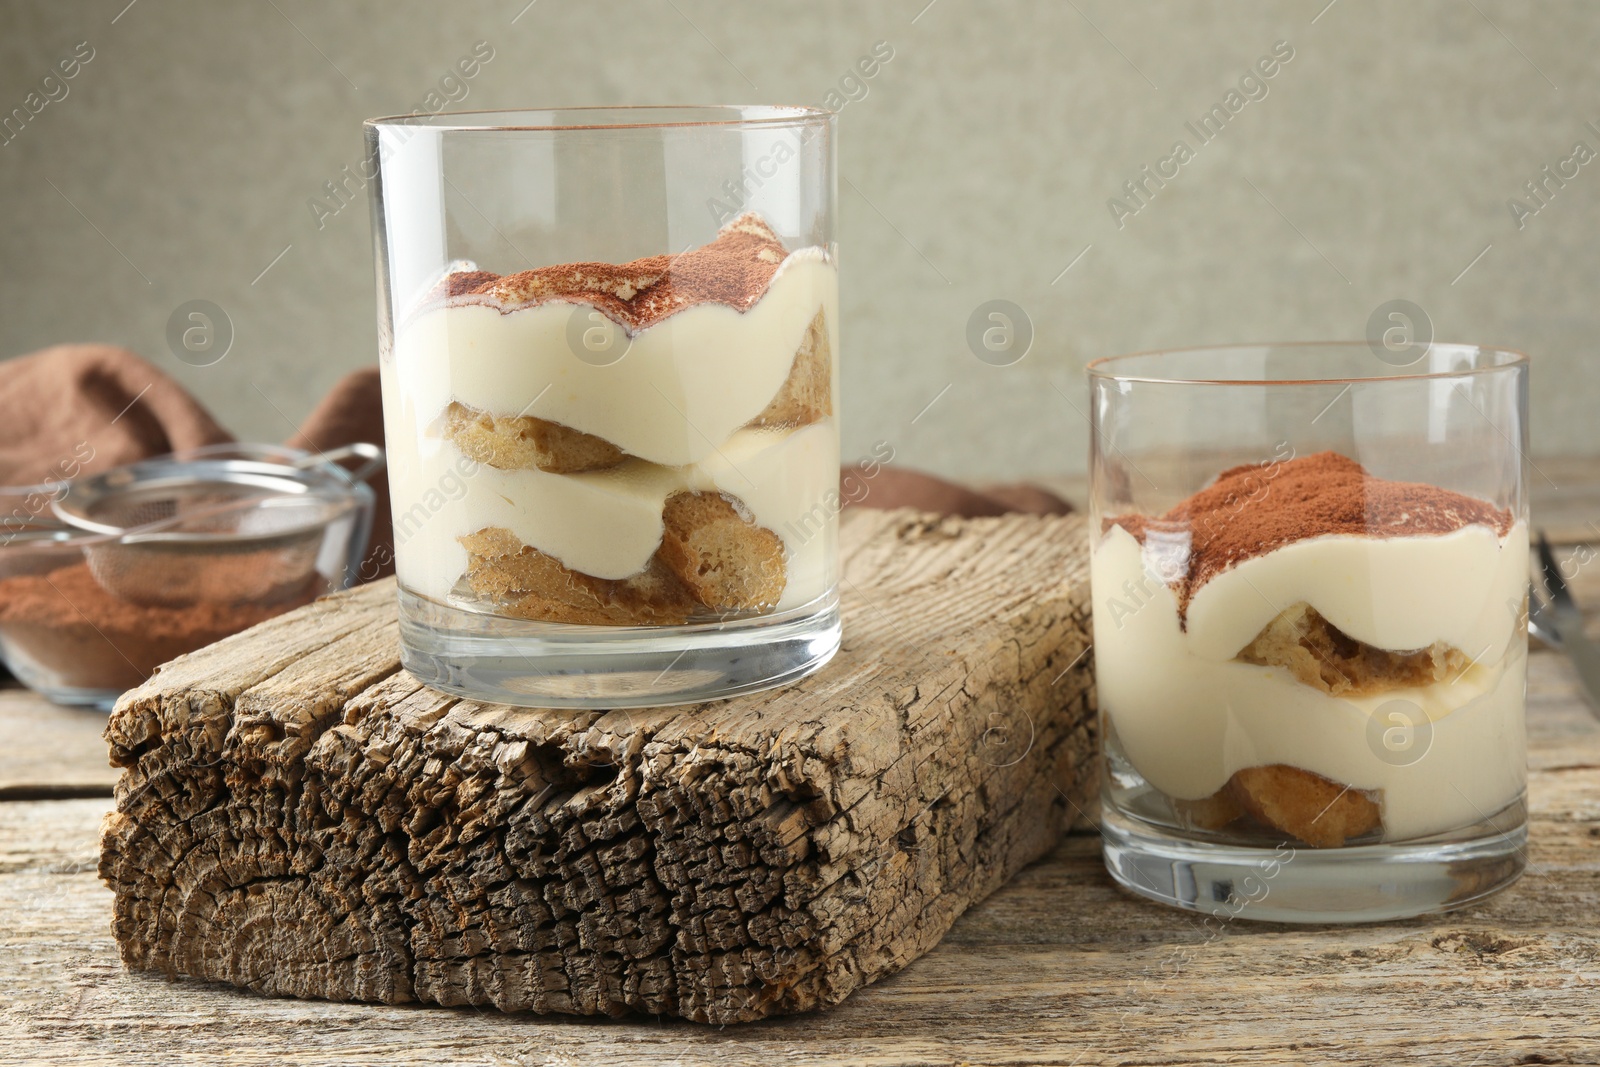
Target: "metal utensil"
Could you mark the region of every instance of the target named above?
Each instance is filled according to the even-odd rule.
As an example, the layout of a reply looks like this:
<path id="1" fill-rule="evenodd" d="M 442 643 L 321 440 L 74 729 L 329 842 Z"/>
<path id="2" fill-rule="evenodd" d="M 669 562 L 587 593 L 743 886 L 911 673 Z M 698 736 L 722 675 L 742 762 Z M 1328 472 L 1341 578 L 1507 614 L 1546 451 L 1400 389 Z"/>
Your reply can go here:
<path id="1" fill-rule="evenodd" d="M 1600 652 L 1585 634 L 1583 617 L 1567 586 L 1545 534 L 1541 531 L 1538 538 L 1538 551 L 1546 587 L 1550 598 L 1547 607 L 1559 636 L 1560 648 L 1574 667 L 1591 710 L 1600 716 Z"/>
<path id="2" fill-rule="evenodd" d="M 1545 601 L 1536 583 L 1530 580 L 1528 591 L 1527 625 L 1529 636 L 1537 639 L 1550 648 L 1558 650 L 1562 647 L 1560 634 L 1556 630 Z"/>
<path id="3" fill-rule="evenodd" d="M 359 482 L 382 465 L 382 451 L 373 445 L 358 445 L 316 456 L 268 446 L 224 445 L 143 461 L 75 481 L 52 506 L 57 519 L 97 536 L 84 541 L 84 556 L 97 581 L 114 595 L 138 604 L 181 607 L 205 601 L 270 603 L 302 599 L 328 568 L 319 564 L 329 524 L 354 522 L 361 527 L 352 551 L 360 553 L 371 511 L 371 491 Z M 334 463 L 355 456 L 367 461 L 354 475 Z"/>

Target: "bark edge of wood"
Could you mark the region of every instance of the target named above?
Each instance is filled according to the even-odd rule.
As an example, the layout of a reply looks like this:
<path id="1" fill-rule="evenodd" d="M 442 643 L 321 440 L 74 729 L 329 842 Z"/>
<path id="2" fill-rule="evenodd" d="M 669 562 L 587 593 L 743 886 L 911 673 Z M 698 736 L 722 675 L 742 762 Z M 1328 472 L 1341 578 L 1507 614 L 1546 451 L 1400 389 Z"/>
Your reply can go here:
<path id="1" fill-rule="evenodd" d="M 273 995 L 389 1003 L 425 1002 L 559 1013 L 673 1015 L 717 1024 L 830 1006 L 929 951 L 960 914 L 1053 846 L 1090 801 L 1096 764 L 1085 528 L 1081 518 L 940 519 L 911 512 L 852 511 L 841 526 L 845 646 L 825 670 L 787 689 L 695 707 L 621 711 L 540 711 L 460 701 L 424 688 L 399 667 L 392 579 L 328 598 L 174 662 L 120 701 L 105 730 L 113 764 L 125 768 L 102 832 L 100 874 L 115 892 L 113 931 L 127 968 L 225 982 Z"/>

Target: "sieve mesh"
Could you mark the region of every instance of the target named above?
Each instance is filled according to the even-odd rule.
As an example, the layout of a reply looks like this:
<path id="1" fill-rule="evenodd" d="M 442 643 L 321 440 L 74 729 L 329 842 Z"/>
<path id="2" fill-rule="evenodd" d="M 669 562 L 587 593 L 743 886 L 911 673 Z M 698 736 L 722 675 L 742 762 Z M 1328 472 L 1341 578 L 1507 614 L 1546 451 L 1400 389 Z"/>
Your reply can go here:
<path id="1" fill-rule="evenodd" d="M 304 601 L 308 593 L 326 592 L 331 576 L 343 576 L 345 559 L 325 559 L 330 524 L 348 515 L 354 523 L 361 505 L 342 474 L 334 476 L 308 463 L 289 466 L 228 452 L 202 451 L 181 462 L 148 461 L 76 483 L 56 507 L 57 514 L 74 526 L 101 534 L 85 543 L 84 556 L 98 584 L 119 598 L 141 605 L 181 607 L 201 602 L 267 604 Z"/>

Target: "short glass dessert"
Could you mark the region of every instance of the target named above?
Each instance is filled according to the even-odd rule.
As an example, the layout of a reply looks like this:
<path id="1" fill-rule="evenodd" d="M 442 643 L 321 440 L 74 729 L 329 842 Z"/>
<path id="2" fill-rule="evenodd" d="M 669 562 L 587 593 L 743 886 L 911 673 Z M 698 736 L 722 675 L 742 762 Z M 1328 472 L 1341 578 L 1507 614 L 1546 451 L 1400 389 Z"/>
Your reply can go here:
<path id="1" fill-rule="evenodd" d="M 1529 568 L 1525 494 L 1526 358 L 1513 352 L 1456 345 L 1419 346 L 1404 366 L 1362 344 L 1228 347 L 1131 355 L 1090 364 L 1093 406 L 1092 573 L 1096 675 L 1105 752 L 1103 823 L 1107 867 L 1126 888 L 1167 903 L 1221 915 L 1287 921 L 1375 920 L 1461 907 L 1507 886 L 1524 868 L 1526 609 Z"/>
<path id="2" fill-rule="evenodd" d="M 542 706 L 612 707 L 700 701 L 770 687 L 813 672 L 837 649 L 838 289 L 833 231 L 833 114 L 808 108 L 593 108 L 402 117 L 368 122 L 380 287 L 381 359 L 405 667 L 430 685 L 473 698 Z"/>

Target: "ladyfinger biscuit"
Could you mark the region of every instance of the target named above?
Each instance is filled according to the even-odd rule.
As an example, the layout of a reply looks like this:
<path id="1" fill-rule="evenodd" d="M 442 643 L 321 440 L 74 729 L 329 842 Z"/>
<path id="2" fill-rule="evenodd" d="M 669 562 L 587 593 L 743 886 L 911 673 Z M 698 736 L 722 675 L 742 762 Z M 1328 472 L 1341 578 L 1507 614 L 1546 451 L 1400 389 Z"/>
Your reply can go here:
<path id="1" fill-rule="evenodd" d="M 796 427 L 812 423 L 832 414 L 832 358 L 826 320 L 822 311 L 817 311 L 794 358 L 789 376 L 767 407 L 747 425 L 751 427 Z"/>
<path id="2" fill-rule="evenodd" d="M 500 469 L 537 469 L 551 473 L 577 473 L 616 466 L 627 457 L 622 450 L 605 439 L 551 421 L 529 416 L 498 416 L 453 401 L 445 411 L 444 430 L 445 437 L 470 459 Z"/>
<path id="3" fill-rule="evenodd" d="M 1301 682 L 1331 695 L 1363 695 L 1401 688 L 1426 686 L 1458 677 L 1472 664 L 1460 650 L 1441 642 L 1414 651 L 1392 651 L 1365 644 L 1343 633 L 1308 604 L 1301 601 L 1275 616 L 1237 657 L 1244 662 L 1285 667 Z"/>
<path id="4" fill-rule="evenodd" d="M 1368 833 L 1381 825 L 1381 808 L 1366 792 L 1356 790 L 1314 773 L 1283 763 L 1240 769 L 1230 778 L 1226 791 L 1255 820 L 1318 848 L 1340 847 L 1349 839 Z"/>
<path id="5" fill-rule="evenodd" d="M 771 609 L 781 598 L 786 582 L 785 548 L 777 534 L 745 517 L 729 498 L 717 492 L 681 492 L 667 499 L 663 515 L 665 531 L 658 558 L 702 604 L 716 612 Z"/>
<path id="6" fill-rule="evenodd" d="M 667 625 L 684 623 L 699 607 L 680 581 L 655 556 L 641 572 L 621 580 L 600 579 L 568 568 L 551 556 L 521 542 L 513 533 L 501 527 L 488 527 L 459 539 L 468 552 L 469 563 L 465 578 L 472 592 L 495 601 L 498 610 L 508 615 L 535 620 L 592 625 Z"/>

